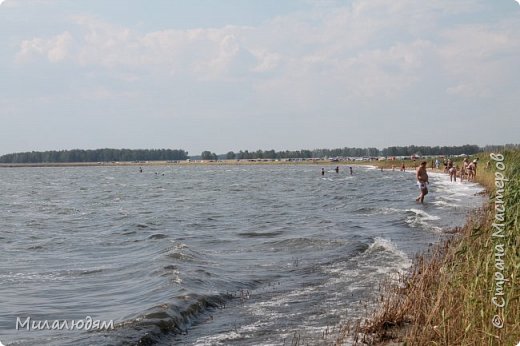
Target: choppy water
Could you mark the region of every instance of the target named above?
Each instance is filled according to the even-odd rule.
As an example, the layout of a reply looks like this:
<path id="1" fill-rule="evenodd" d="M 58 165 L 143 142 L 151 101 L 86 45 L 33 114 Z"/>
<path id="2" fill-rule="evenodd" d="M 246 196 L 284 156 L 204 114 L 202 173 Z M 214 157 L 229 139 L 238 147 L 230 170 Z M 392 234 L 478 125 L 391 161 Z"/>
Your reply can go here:
<path id="1" fill-rule="evenodd" d="M 345 319 L 362 315 L 364 311 L 359 302 L 375 291 L 382 278 L 409 267 L 412 256 L 439 239 L 447 228 L 462 224 L 469 209 L 482 205 L 482 198 L 475 195 L 480 189 L 476 184 L 451 183 L 445 175 L 431 175 L 430 193 L 424 206 L 415 203 L 417 192 L 413 174 L 355 167 L 353 177 L 342 166 L 339 175 L 332 171 L 321 177 L 321 166 L 220 166 L 146 167 L 141 175 L 135 167 L 48 168 L 0 169 L 0 339 L 4 344 L 25 345 L 277 345 L 289 344 L 296 334 L 312 344 L 319 343 L 324 332 Z M 90 316 L 95 320 L 114 321 L 115 329 L 107 332 L 15 330 L 17 317 L 23 321 L 29 315 L 33 321 L 78 320 Z"/>

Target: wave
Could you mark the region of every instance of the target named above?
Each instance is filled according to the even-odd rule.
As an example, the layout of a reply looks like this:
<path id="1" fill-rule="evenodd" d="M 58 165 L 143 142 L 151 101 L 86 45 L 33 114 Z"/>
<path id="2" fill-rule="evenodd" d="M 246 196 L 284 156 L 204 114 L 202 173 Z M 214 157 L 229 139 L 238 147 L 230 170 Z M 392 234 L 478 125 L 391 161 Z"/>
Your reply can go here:
<path id="1" fill-rule="evenodd" d="M 415 209 L 416 208 L 406 209 L 407 214 L 414 216 L 423 220 L 438 220 L 441 218 L 440 217 L 429 214 L 423 210 Z"/>
<path id="2" fill-rule="evenodd" d="M 19 273 L 10 272 L 5 274 L 0 274 L 0 281 L 5 284 L 10 282 L 19 284 L 24 283 L 30 282 L 47 283 L 53 281 L 60 281 L 65 279 L 64 276 L 57 274 L 59 273 L 53 272 L 42 273 L 34 272 L 25 273 L 17 272 Z"/>
<path id="3" fill-rule="evenodd" d="M 477 183 L 457 180 L 456 182 L 450 182 L 448 175 L 441 173 L 436 173 L 431 175 L 435 178 L 433 182 L 433 187 L 436 191 L 446 195 L 446 197 L 450 198 L 454 196 L 473 196 L 482 192 L 485 189 Z"/>
<path id="4" fill-rule="evenodd" d="M 148 239 L 154 240 L 155 239 L 163 239 L 168 238 L 168 235 L 163 234 L 161 233 L 157 233 L 159 234 L 154 234 L 149 236 Z"/>
<path id="5" fill-rule="evenodd" d="M 380 254 L 393 256 L 396 261 L 395 264 L 400 264 L 396 267 L 400 267 L 404 262 L 408 267 L 411 263 L 409 257 L 402 251 L 397 248 L 396 244 L 391 241 L 391 240 L 380 237 L 375 237 L 372 244 L 370 244 L 368 248 L 365 252 L 365 254 L 374 255 Z"/>
<path id="6" fill-rule="evenodd" d="M 244 307 L 248 316 L 255 316 L 233 330 L 197 338 L 195 344 L 200 345 L 231 344 L 251 344 L 247 341 L 250 336 L 255 336 L 256 344 L 279 344 L 283 339 L 290 340 L 293 330 L 310 335 L 321 335 L 328 325 L 347 312 L 348 316 L 359 316 L 354 306 L 356 301 L 365 294 L 367 288 L 376 286 L 380 279 L 409 267 L 409 258 L 396 247 L 390 240 L 382 238 L 364 238 L 357 241 L 345 243 L 341 250 L 341 254 L 350 253 L 349 257 L 336 257 L 330 262 L 309 263 L 293 274 L 301 274 L 305 279 L 305 285 L 283 285 L 275 290 L 270 289 L 263 299 L 256 299 Z M 272 339 L 266 331 L 276 330 L 281 324 L 285 330 L 278 331 Z"/>
<path id="7" fill-rule="evenodd" d="M 315 238 L 299 237 L 297 238 L 293 238 L 276 241 L 267 242 L 266 245 L 270 246 L 276 249 L 291 249 L 291 251 L 298 250 L 302 250 L 310 248 L 317 248 L 332 247 L 336 247 L 344 245 L 345 243 L 344 241 L 336 240 L 331 240 Z"/>
<path id="8" fill-rule="evenodd" d="M 386 207 L 368 207 L 364 206 L 354 210 L 354 213 L 357 213 L 361 215 L 368 215 L 381 214 L 386 215 L 403 212 L 403 210 L 402 209 Z M 386 200 L 389 201 L 391 200 Z"/>
<path id="9" fill-rule="evenodd" d="M 454 203 L 447 201 L 444 199 L 439 199 L 435 201 L 432 203 L 440 208 L 450 208 L 455 207 Z"/>
<path id="10" fill-rule="evenodd" d="M 405 257 L 407 256 L 399 250 L 397 248 L 394 243 L 390 240 L 384 238 L 378 237 L 374 238 L 374 239 L 373 243 L 371 243 L 366 251 L 367 253 L 371 253 L 384 251 L 396 254 Z"/>
<path id="11" fill-rule="evenodd" d="M 79 269 L 71 269 L 54 271 L 44 272 L 9 272 L 4 274 L 0 274 L 0 281 L 5 283 L 10 282 L 19 284 L 23 283 L 32 282 L 47 283 L 51 282 L 60 281 L 70 280 L 71 277 L 77 277 L 86 275 L 97 274 L 102 272 L 106 269 L 98 267 L 99 268 Z"/>
<path id="12" fill-rule="evenodd" d="M 201 254 L 191 249 L 184 243 L 177 242 L 175 245 L 169 247 L 162 251 L 166 253 L 167 257 L 185 262 L 192 262 L 201 261 L 203 257 Z"/>
<path id="13" fill-rule="evenodd" d="M 240 232 L 236 234 L 238 235 L 247 238 L 252 238 L 265 237 L 269 238 L 272 237 L 276 237 L 283 234 L 285 232 L 282 230 L 276 230 L 278 231 L 258 232 L 253 231 L 245 232 Z"/>
<path id="14" fill-rule="evenodd" d="M 412 262 L 411 260 L 403 251 L 399 250 L 395 243 L 388 239 L 380 237 L 375 237 L 372 244 L 371 243 L 364 254 L 365 266 L 372 266 L 375 271 L 380 274 L 390 275 L 391 274 L 401 273 L 409 268 Z"/>
<path id="15" fill-rule="evenodd" d="M 412 208 L 406 210 L 407 215 L 406 222 L 410 227 L 415 228 L 422 228 L 433 231 L 437 232 L 442 231 L 440 227 L 434 225 L 432 221 L 440 220 L 440 217 L 429 214 L 423 210 L 416 209 Z"/>
<path id="16" fill-rule="evenodd" d="M 227 302 L 235 297 L 231 294 L 224 294 L 205 295 L 197 294 L 191 294 L 175 297 L 171 303 L 162 304 L 154 307 L 135 318 L 120 323 L 115 326 L 114 332 L 123 334 L 127 339 L 133 336 L 132 344 L 141 345 L 151 345 L 160 343 L 162 338 L 167 334 L 187 334 L 189 329 L 194 322 L 198 321 L 203 314 L 215 309 L 222 309 L 226 307 Z"/>

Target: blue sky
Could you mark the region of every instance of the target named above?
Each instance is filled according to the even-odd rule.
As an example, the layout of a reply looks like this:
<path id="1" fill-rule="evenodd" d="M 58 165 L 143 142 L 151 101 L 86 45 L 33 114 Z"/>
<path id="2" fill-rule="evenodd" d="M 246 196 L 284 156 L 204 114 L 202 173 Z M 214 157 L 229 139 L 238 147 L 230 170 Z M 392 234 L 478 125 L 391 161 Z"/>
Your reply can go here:
<path id="1" fill-rule="evenodd" d="M 514 0 L 441 0 L 426 2 L 411 0 L 318 1 L 308 0 L 147 0 L 3 0 L 0 9 L 0 154 L 22 151 L 85 148 L 183 148 L 194 156 L 205 150 L 217 152 L 265 149 L 285 150 L 346 147 L 385 147 L 395 145 L 445 145 L 518 143 L 520 130 L 520 6 Z"/>

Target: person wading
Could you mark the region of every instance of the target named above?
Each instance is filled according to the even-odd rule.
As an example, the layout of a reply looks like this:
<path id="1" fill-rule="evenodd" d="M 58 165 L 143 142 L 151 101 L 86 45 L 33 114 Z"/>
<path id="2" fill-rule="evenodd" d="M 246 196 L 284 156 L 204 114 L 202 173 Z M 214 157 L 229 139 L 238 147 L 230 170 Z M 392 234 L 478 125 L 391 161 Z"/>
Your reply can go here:
<path id="1" fill-rule="evenodd" d="M 418 197 L 417 196 L 416 201 L 423 203 L 424 199 L 424 198 L 428 193 L 427 183 L 428 184 L 429 184 L 427 171 L 426 168 L 426 161 L 423 161 L 417 169 L 416 172 L 417 183 L 420 189 L 420 193 Z"/>

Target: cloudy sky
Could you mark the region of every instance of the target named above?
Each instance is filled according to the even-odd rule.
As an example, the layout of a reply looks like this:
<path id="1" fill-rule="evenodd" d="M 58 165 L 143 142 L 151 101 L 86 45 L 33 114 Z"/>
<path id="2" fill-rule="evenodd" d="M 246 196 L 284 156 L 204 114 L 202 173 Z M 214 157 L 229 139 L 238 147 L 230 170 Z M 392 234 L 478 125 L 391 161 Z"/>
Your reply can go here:
<path id="1" fill-rule="evenodd" d="M 306 149 L 346 147 L 385 147 L 395 145 L 426 145 L 499 144 L 520 143 L 520 6 L 515 0 L 342 0 L 0 0 L 0 154 L 36 150 L 115 148 L 183 148 L 194 156 L 207 149 L 221 154 L 231 150 Z"/>

